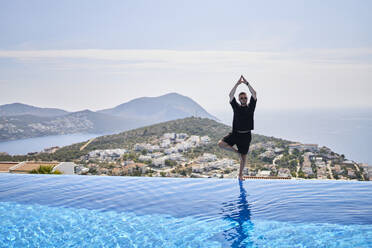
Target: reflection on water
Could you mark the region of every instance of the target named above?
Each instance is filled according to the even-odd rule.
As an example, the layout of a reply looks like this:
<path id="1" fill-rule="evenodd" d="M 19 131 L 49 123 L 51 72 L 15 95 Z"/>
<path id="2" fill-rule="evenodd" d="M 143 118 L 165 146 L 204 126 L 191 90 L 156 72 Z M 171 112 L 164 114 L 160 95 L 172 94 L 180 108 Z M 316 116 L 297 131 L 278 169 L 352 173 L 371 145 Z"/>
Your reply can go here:
<path id="1" fill-rule="evenodd" d="M 217 240 L 222 243 L 223 247 L 249 247 L 253 245 L 249 234 L 253 228 L 253 224 L 251 221 L 251 215 L 250 206 L 247 200 L 247 195 L 246 191 L 243 186 L 243 181 L 238 180 L 239 187 L 240 193 L 237 199 L 231 200 L 227 202 L 222 203 L 222 218 L 232 223 L 233 227 L 214 237 Z"/>

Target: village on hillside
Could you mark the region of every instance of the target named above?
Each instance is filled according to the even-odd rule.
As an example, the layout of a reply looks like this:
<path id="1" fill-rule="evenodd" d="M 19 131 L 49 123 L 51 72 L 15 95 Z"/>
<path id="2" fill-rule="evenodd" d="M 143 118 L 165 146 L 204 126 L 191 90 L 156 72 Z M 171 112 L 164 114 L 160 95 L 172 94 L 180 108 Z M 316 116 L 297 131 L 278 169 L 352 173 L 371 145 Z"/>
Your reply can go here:
<path id="1" fill-rule="evenodd" d="M 225 157 L 221 157 L 209 152 L 204 152 L 196 157 L 191 156 L 193 150 L 199 148 L 206 148 L 211 145 L 211 138 L 207 136 L 189 135 L 185 133 L 165 133 L 146 143 L 137 143 L 130 149 L 121 148 L 92 150 L 75 162 L 31 162 L 27 161 L 13 162 L 0 162 L 0 172 L 21 173 L 27 173 L 45 163 L 53 166 L 64 174 L 123 176 L 142 176 L 177 177 L 236 178 L 239 168 L 239 160 Z M 248 163 L 244 170 L 244 175 L 249 178 L 312 179 L 372 180 L 372 169 L 368 164 L 345 160 L 344 156 L 336 154 L 326 147 L 319 148 L 317 144 L 310 144 L 292 143 L 283 147 L 278 147 L 274 141 L 251 143 L 249 154 L 259 163 Z M 43 153 L 52 153 L 58 150 L 58 146 L 44 149 Z"/>

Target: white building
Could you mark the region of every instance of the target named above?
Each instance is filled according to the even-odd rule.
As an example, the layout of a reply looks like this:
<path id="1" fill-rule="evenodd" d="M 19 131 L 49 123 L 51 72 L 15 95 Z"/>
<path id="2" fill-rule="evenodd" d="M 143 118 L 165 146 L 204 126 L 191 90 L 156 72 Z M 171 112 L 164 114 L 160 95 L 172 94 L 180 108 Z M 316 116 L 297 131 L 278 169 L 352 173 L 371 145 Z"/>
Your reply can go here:
<path id="1" fill-rule="evenodd" d="M 143 143 L 136 143 L 134 146 L 134 150 L 136 151 L 140 151 L 146 149 L 145 146 L 147 145 Z"/>
<path id="2" fill-rule="evenodd" d="M 190 138 L 188 140 L 195 143 L 199 143 L 200 141 L 200 137 L 196 135 L 194 135 L 190 136 Z"/>
<path id="3" fill-rule="evenodd" d="M 206 144 L 208 144 L 211 140 L 209 136 L 202 136 L 200 139 L 201 143 Z"/>
<path id="4" fill-rule="evenodd" d="M 155 151 L 153 150 L 158 150 L 159 148 L 159 146 L 150 144 L 148 143 L 136 143 L 134 146 L 134 150 L 137 151 L 147 150 L 151 152 Z"/>
<path id="5" fill-rule="evenodd" d="M 139 158 L 140 161 L 151 161 L 152 157 L 149 155 L 140 155 Z"/>
<path id="6" fill-rule="evenodd" d="M 151 156 L 153 158 L 158 158 L 164 155 L 162 154 L 164 153 L 158 152 L 154 152 L 156 153 L 152 153 Z"/>
<path id="7" fill-rule="evenodd" d="M 262 176 L 260 177 L 265 176 L 270 176 L 271 171 L 267 170 L 262 170 L 258 172 L 257 175 L 258 176 Z"/>
<path id="8" fill-rule="evenodd" d="M 228 167 L 234 166 L 235 162 L 234 160 L 228 158 L 224 158 L 219 160 L 207 163 L 208 166 L 213 169 L 226 169 Z M 236 166 L 239 167 L 239 165 Z"/>
<path id="9" fill-rule="evenodd" d="M 160 143 L 160 147 L 164 148 L 168 148 L 169 147 L 171 143 L 170 139 L 166 139 L 162 140 L 162 142 Z"/>
<path id="10" fill-rule="evenodd" d="M 75 168 L 77 165 L 75 163 L 71 162 L 62 162 L 60 163 L 53 168 L 52 172 L 56 171 L 54 170 L 58 170 L 60 171 L 64 174 L 75 174 Z"/>
<path id="11" fill-rule="evenodd" d="M 87 173 L 89 172 L 89 168 L 83 167 L 85 166 L 79 166 L 79 165 L 75 167 L 75 173 L 78 174 L 82 174 Z"/>
<path id="12" fill-rule="evenodd" d="M 268 150 L 264 152 L 260 154 L 259 153 L 259 157 L 266 157 L 271 158 L 275 157 L 275 154 L 273 150 Z"/>
<path id="13" fill-rule="evenodd" d="M 208 153 L 204 153 L 203 155 L 197 158 L 197 161 L 202 162 L 210 162 L 215 161 L 217 160 L 217 156 L 213 154 Z"/>
<path id="14" fill-rule="evenodd" d="M 110 159 L 114 160 L 115 159 L 119 159 L 121 155 L 122 155 L 128 151 L 125 149 L 107 149 L 103 150 L 97 149 L 98 150 L 94 150 L 88 153 L 88 158 L 86 159 L 96 159 L 105 160 Z"/>
<path id="15" fill-rule="evenodd" d="M 279 153 L 285 151 L 283 150 L 285 149 L 276 147 L 274 150 L 275 153 Z"/>
<path id="16" fill-rule="evenodd" d="M 182 154 L 178 153 L 174 153 L 172 154 L 171 154 L 167 157 L 171 160 L 178 161 L 183 160 L 183 158 Z"/>
<path id="17" fill-rule="evenodd" d="M 152 145 L 148 147 L 148 151 L 151 152 L 157 151 L 161 148 L 157 145 Z"/>
<path id="18" fill-rule="evenodd" d="M 314 173 L 311 167 L 307 166 L 305 167 L 303 167 L 302 170 L 304 173 L 304 174 L 309 175 L 313 175 Z"/>
<path id="19" fill-rule="evenodd" d="M 175 139 L 176 138 L 176 134 L 174 133 L 164 133 L 163 136 L 165 139 Z"/>
<path id="20" fill-rule="evenodd" d="M 182 144 L 184 151 L 185 151 L 189 150 L 192 146 L 193 145 L 187 142 L 183 142 L 180 144 Z"/>
<path id="21" fill-rule="evenodd" d="M 175 143 L 180 143 L 184 141 L 184 139 L 181 139 L 177 138 L 176 140 L 175 138 Z"/>
<path id="22" fill-rule="evenodd" d="M 164 150 L 165 155 L 166 154 L 170 154 L 178 152 L 176 151 L 178 150 L 174 147 L 170 147 L 170 148 Z"/>
<path id="23" fill-rule="evenodd" d="M 355 163 L 353 161 L 349 160 L 345 160 L 341 163 L 348 165 L 352 165 Z"/>
<path id="24" fill-rule="evenodd" d="M 186 150 L 185 148 L 185 144 L 183 143 L 179 143 L 177 144 L 176 144 L 175 148 L 178 152 L 182 152 Z"/>
<path id="25" fill-rule="evenodd" d="M 321 157 L 315 157 L 315 159 L 314 157 L 315 161 L 323 161 L 323 158 Z"/>
<path id="26" fill-rule="evenodd" d="M 165 163 L 165 160 L 169 158 L 166 156 L 162 156 L 164 157 L 160 157 L 152 160 L 152 164 L 155 166 L 160 167 L 164 167 Z"/>

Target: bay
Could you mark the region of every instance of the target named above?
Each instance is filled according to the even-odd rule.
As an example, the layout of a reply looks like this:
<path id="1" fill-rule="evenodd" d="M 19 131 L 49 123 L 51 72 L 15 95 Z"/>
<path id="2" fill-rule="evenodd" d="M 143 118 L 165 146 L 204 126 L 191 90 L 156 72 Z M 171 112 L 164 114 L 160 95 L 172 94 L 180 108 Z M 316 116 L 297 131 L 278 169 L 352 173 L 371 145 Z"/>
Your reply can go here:
<path id="1" fill-rule="evenodd" d="M 15 155 L 26 154 L 30 152 L 37 152 L 41 151 L 45 148 L 56 146 L 65 146 L 84 141 L 87 141 L 92 138 L 104 135 L 105 134 L 89 133 L 76 133 L 74 134 L 55 135 L 40 137 L 30 138 L 11 141 L 0 142 L 0 152 L 6 152 L 11 155 Z"/>

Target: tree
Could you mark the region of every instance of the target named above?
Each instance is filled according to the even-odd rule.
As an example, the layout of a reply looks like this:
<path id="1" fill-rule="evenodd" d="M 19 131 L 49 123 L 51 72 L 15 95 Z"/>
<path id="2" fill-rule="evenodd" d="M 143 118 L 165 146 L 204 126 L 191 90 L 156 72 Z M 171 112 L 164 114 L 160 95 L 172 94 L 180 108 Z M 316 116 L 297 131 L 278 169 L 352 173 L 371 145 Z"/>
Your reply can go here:
<path id="1" fill-rule="evenodd" d="M 299 161 L 300 165 L 302 165 L 304 161 L 304 160 L 303 156 L 300 156 Z"/>
<path id="2" fill-rule="evenodd" d="M 292 154 L 296 156 L 297 157 L 300 153 L 298 149 L 296 148 L 295 147 L 292 151 Z"/>
<path id="3" fill-rule="evenodd" d="M 298 173 L 298 177 L 303 178 L 305 178 L 305 176 L 304 172 L 300 169 Z"/>
<path id="4" fill-rule="evenodd" d="M 187 176 L 187 171 L 185 169 L 181 169 L 180 172 L 181 175 L 186 176 Z"/>
<path id="5" fill-rule="evenodd" d="M 291 160 L 289 163 L 290 166 L 292 167 L 296 167 L 298 163 L 297 162 L 296 160 Z"/>
<path id="6" fill-rule="evenodd" d="M 165 161 L 165 165 L 168 166 L 172 167 L 178 164 L 177 163 L 177 162 L 173 160 L 167 159 Z"/>

